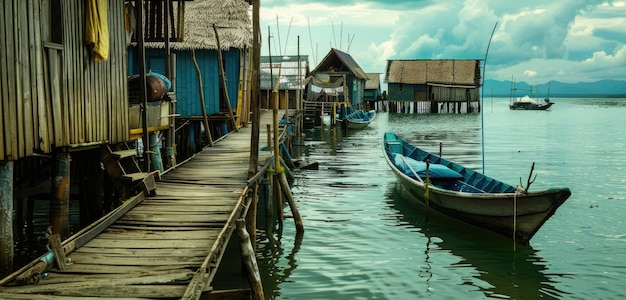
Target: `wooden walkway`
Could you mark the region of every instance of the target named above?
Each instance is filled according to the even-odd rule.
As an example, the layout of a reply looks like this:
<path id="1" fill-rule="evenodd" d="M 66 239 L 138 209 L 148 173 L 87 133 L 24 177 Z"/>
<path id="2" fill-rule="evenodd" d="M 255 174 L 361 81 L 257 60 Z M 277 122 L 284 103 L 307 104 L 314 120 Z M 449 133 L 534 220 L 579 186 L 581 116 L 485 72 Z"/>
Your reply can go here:
<path id="1" fill-rule="evenodd" d="M 129 200 L 108 215 L 63 242 L 62 246 L 67 257 L 71 260 L 62 271 L 55 267 L 47 271 L 47 277 L 40 276 L 42 261 L 36 260 L 0 282 L 0 299 L 82 299 L 86 297 L 105 297 L 117 299 L 144 299 L 148 298 L 197 299 L 202 291 L 210 291 L 212 281 L 229 240 L 235 228 L 235 220 L 244 218 L 252 198 L 248 190 L 247 176 L 249 163 L 251 126 L 230 134 L 211 147 L 205 149 L 187 162 L 162 176 L 161 180 L 156 182 L 156 196 L 144 197 L 143 193 Z M 272 111 L 261 114 L 260 141 L 267 141 L 266 124 L 272 124 Z M 268 152 L 261 151 L 259 162 L 263 165 L 269 156 Z M 18 281 L 29 281 L 34 284 L 11 286 Z"/>

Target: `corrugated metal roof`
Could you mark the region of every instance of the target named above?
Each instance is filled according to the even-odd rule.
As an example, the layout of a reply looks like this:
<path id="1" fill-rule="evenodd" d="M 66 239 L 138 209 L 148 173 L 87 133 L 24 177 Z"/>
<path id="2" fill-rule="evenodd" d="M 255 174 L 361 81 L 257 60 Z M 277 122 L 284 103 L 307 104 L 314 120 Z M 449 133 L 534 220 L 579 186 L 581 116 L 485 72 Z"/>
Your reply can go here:
<path id="1" fill-rule="evenodd" d="M 466 60 L 458 60 L 449 59 L 445 60 L 388 60 L 385 82 L 390 83 L 418 84 L 437 83 L 443 84 L 466 85 L 476 86 L 480 81 L 481 76 L 480 71 L 480 60 L 476 59 Z"/>
<path id="2" fill-rule="evenodd" d="M 273 89 L 271 82 L 275 84 L 280 71 L 280 79 L 279 90 L 294 90 L 299 88 L 299 79 L 301 83 L 303 82 L 307 73 L 309 72 L 308 59 L 308 55 L 300 55 L 300 79 L 298 76 L 298 56 L 272 56 L 271 58 L 272 65 L 271 69 L 272 81 L 270 82 L 270 56 L 260 56 L 260 88 L 264 90 Z"/>
<path id="3" fill-rule="evenodd" d="M 367 75 L 350 55 L 337 49 L 332 48 L 326 56 L 311 73 L 324 72 L 347 72 L 351 73 L 358 78 L 366 80 L 368 79 Z"/>

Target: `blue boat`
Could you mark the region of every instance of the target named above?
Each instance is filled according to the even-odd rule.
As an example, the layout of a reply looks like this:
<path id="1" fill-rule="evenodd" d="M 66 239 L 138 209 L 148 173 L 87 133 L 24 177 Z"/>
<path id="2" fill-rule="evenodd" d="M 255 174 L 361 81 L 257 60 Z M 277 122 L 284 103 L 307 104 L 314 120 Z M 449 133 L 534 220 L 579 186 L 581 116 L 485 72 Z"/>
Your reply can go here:
<path id="1" fill-rule="evenodd" d="M 347 122 L 347 129 L 361 129 L 365 128 L 375 119 L 376 115 L 376 111 L 372 110 L 365 112 L 362 110 L 358 110 L 346 115 L 343 119 L 338 120 L 343 122 L 343 121 Z"/>
<path id="2" fill-rule="evenodd" d="M 395 174 L 400 184 L 410 195 L 410 201 L 416 201 L 438 212 L 461 221 L 481 227 L 506 236 L 521 244 L 528 244 L 530 240 L 542 226 L 569 197 L 571 193 L 568 188 L 555 188 L 538 191 L 531 191 L 510 185 L 415 147 L 393 133 L 386 132 L 383 141 L 383 150 L 387 162 Z"/>

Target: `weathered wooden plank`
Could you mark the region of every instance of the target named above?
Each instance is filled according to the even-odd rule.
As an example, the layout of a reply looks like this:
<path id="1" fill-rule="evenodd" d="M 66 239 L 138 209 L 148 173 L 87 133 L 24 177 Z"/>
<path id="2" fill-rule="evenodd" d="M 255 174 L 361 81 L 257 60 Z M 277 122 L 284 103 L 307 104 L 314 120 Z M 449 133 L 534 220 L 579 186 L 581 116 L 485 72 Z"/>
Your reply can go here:
<path id="1" fill-rule="evenodd" d="M 160 222 L 173 222 L 177 221 L 181 223 L 179 224 L 202 222 L 211 222 L 224 221 L 228 218 L 228 214 L 221 213 L 205 214 L 188 214 L 184 215 L 160 214 L 156 212 L 152 213 L 143 213 L 131 211 L 121 218 L 121 220 Z"/>
<path id="2" fill-rule="evenodd" d="M 121 278 L 114 278 L 73 282 L 66 282 L 42 285 L 31 285 L 6 288 L 6 292 L 33 293 L 51 293 L 55 295 L 62 295 L 79 296 L 89 294 L 107 296 L 122 296 L 130 295 L 139 296 L 139 293 L 128 294 L 129 288 L 133 285 L 152 288 L 156 291 L 149 294 L 154 295 L 163 295 L 163 293 L 157 291 L 166 290 L 171 286 L 167 283 L 190 279 L 190 271 L 170 274 L 134 277 L 128 278 L 124 276 Z M 146 297 L 148 293 L 139 289 L 136 291 L 144 294 L 140 297 Z M 179 292 L 181 286 L 177 286 L 177 291 Z M 116 290 L 115 292 L 107 291 L 108 290 Z"/>
<path id="3" fill-rule="evenodd" d="M 19 158 L 25 156 L 26 140 L 26 123 L 30 123 L 24 107 L 26 101 L 31 102 L 27 99 L 29 88 L 30 77 L 28 72 L 29 68 L 28 56 L 23 49 L 28 49 L 28 38 L 27 23 L 25 18 L 14 19 L 14 33 L 15 41 L 13 46 L 15 47 L 16 70 L 16 74 L 18 81 L 16 85 L 16 98 L 13 99 L 16 103 L 15 119 L 17 119 L 17 154 Z M 23 16 L 27 18 L 26 5 L 26 1 L 18 1 L 14 6 L 14 16 Z M 26 81 L 28 84 L 23 83 Z"/>
<path id="4" fill-rule="evenodd" d="M 234 209 L 235 204 L 227 206 L 214 206 L 210 205 L 198 206 L 175 206 L 171 205 L 165 206 L 144 206 L 136 208 L 134 212 L 138 213 L 147 214 L 166 213 L 178 216 L 196 212 L 197 213 L 228 213 Z"/>
<path id="5" fill-rule="evenodd" d="M 176 248 L 147 249 L 123 249 L 109 248 L 89 247 L 85 246 L 72 252 L 72 256 L 78 253 L 84 254 L 97 253 L 95 254 L 105 253 L 109 256 L 120 256 L 124 257 L 142 255 L 148 257 L 154 257 L 156 256 L 173 258 L 183 256 L 206 256 L 207 252 L 207 249 L 194 249 L 188 248 L 184 249 Z"/>
<path id="6" fill-rule="evenodd" d="M 112 256 L 104 254 L 99 254 L 91 253 L 87 254 L 79 253 L 74 253 L 71 257 L 75 263 L 88 264 L 123 266 L 189 266 L 200 265 L 204 259 L 204 256 L 166 256 L 168 255 L 152 257 L 147 257 L 139 255 L 135 256 L 122 256 L 116 255 Z M 71 272 L 71 267 L 67 267 L 66 270 Z"/>
<path id="7" fill-rule="evenodd" d="M 48 21 L 47 14 L 48 10 L 44 10 L 39 1 L 33 1 L 32 11 L 37 12 L 33 14 L 34 37 L 33 37 L 35 61 L 36 68 L 35 85 L 37 103 L 36 104 L 37 112 L 32 114 L 35 121 L 35 128 L 37 132 L 35 136 L 35 147 L 47 153 L 51 152 L 49 128 L 48 129 L 49 119 L 48 100 L 45 87 L 44 70 L 44 49 L 42 45 L 43 44 L 37 41 L 48 41 L 43 36 L 41 30 L 43 24 Z M 43 15 L 38 12 L 45 11 Z"/>
<path id="8" fill-rule="evenodd" d="M 215 239 L 219 231 L 217 230 L 169 230 L 165 231 L 153 230 L 133 230 L 110 228 L 106 230 L 99 235 L 98 238 L 109 239 L 133 239 L 137 240 L 146 239 L 177 239 L 181 240 L 196 239 Z"/>
<path id="9" fill-rule="evenodd" d="M 6 118 L 6 108 L 9 100 L 8 93 L 8 71 L 9 71 L 7 63 L 7 44 L 8 40 L 6 32 L 5 20 L 8 20 L 5 11 L 5 5 L 4 1 L 0 1 L 0 70 L 7 70 L 4 72 L 0 72 L 0 116 L 2 116 L 2 120 L 0 120 L 0 141 L 4 141 L 4 132 L 7 125 L 6 122 L 11 119 Z M 5 148 L 6 142 L 0 143 L 0 159 L 5 160 Z"/>
<path id="10" fill-rule="evenodd" d="M 209 242 L 214 241 L 211 239 L 205 239 L 203 240 L 197 239 L 185 241 L 184 243 L 179 240 L 160 240 L 156 239 L 150 240 L 140 240 L 138 241 L 128 240 L 95 239 L 85 245 L 89 247 L 112 248 L 127 249 L 139 249 L 162 248 L 178 248 L 182 249 L 189 248 L 203 249 L 204 248 L 208 249 L 210 246 Z"/>
<path id="11" fill-rule="evenodd" d="M 18 158 L 17 141 L 17 126 L 15 120 L 15 115 L 17 112 L 16 103 L 18 95 L 16 93 L 16 81 L 18 74 L 16 71 L 17 67 L 15 53 L 15 42 L 14 24 L 13 19 L 16 14 L 14 7 L 16 4 L 12 1 L 10 2 L 4 1 L 5 5 L 5 31 L 7 42 L 5 50 L 7 54 L 7 75 L 8 83 L 5 87 L 8 91 L 4 109 L 4 120 L 7 120 L 8 124 L 5 128 L 5 137 L 4 141 L 6 145 L 5 150 L 5 155 L 10 160 L 14 160 Z"/>

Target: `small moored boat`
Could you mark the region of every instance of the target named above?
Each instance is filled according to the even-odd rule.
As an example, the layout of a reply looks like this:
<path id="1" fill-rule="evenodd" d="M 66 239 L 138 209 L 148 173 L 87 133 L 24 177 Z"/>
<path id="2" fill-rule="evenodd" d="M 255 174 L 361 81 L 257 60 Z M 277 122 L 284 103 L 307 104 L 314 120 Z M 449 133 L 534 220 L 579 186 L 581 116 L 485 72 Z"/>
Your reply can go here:
<path id="1" fill-rule="evenodd" d="M 530 240 L 541 227 L 571 195 L 569 188 L 555 188 L 539 191 L 529 191 L 515 187 L 425 151 L 410 144 L 391 132 L 384 134 L 383 147 L 386 161 L 395 174 L 399 182 L 409 193 L 413 199 L 447 216 L 496 232 L 513 239 L 520 244 L 528 244 Z"/>
<path id="2" fill-rule="evenodd" d="M 365 128 L 375 119 L 376 115 L 376 111 L 372 110 L 365 112 L 362 110 L 358 110 L 346 115 L 341 121 L 347 122 L 347 129 L 361 129 Z"/>

